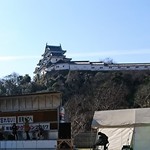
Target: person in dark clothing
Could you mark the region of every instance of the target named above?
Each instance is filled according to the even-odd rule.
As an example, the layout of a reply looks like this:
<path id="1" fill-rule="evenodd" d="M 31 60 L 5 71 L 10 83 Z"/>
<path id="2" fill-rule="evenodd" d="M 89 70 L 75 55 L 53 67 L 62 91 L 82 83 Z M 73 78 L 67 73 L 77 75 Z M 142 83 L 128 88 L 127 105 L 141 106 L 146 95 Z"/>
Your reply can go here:
<path id="1" fill-rule="evenodd" d="M 38 139 L 39 139 L 43 138 L 44 130 L 41 125 L 39 125 L 38 130 Z"/>
<path id="2" fill-rule="evenodd" d="M 4 128 L 3 125 L 0 129 L 0 140 L 4 140 L 5 139 L 4 136 Z"/>
<path id="3" fill-rule="evenodd" d="M 16 125 L 16 123 L 13 123 L 12 128 L 12 132 L 14 136 L 14 138 L 18 140 L 18 136 L 17 132 L 18 128 Z"/>
<path id="4" fill-rule="evenodd" d="M 4 137 L 2 132 L 0 132 L 0 140 L 4 140 Z"/>
<path id="5" fill-rule="evenodd" d="M 29 132 L 30 130 L 29 122 L 27 118 L 25 118 L 24 129 L 24 130 L 26 134 L 26 139 L 29 140 L 30 140 Z"/>
<path id="6" fill-rule="evenodd" d="M 96 146 L 101 146 L 99 145 L 104 146 L 104 150 L 107 150 L 107 144 L 109 143 L 108 138 L 104 133 L 100 132 L 98 132 L 99 138 L 97 142 L 95 143 L 93 147 L 94 147 L 95 150 Z"/>

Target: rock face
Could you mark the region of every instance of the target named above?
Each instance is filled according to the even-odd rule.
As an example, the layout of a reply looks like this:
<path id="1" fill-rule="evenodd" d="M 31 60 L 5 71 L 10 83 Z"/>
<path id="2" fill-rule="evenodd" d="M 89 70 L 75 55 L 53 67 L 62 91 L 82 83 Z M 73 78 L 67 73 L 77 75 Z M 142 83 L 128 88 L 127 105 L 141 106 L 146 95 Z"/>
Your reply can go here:
<path id="1" fill-rule="evenodd" d="M 72 125 L 72 133 L 75 137 L 79 132 L 86 131 L 90 130 L 91 123 L 94 112 L 98 110 L 122 109 L 129 108 L 146 107 L 150 107 L 150 93 L 149 95 L 150 87 L 150 71 L 117 71 L 103 72 L 81 71 L 53 71 L 48 73 L 44 76 L 39 79 L 40 83 L 45 85 L 48 91 L 52 90 L 53 91 L 62 91 L 63 106 L 65 107 L 65 115 L 67 121 L 71 121 Z"/>

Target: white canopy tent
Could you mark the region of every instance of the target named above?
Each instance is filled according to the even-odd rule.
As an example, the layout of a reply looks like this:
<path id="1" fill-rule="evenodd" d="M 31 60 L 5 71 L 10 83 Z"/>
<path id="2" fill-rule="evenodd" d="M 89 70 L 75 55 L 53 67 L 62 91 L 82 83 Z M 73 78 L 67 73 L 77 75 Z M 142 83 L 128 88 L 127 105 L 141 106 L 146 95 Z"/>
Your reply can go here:
<path id="1" fill-rule="evenodd" d="M 139 109 L 128 109 L 116 110 L 100 111 L 96 111 L 93 118 L 92 124 L 92 128 L 98 129 L 97 130 L 98 133 L 100 131 L 104 133 L 108 136 L 109 144 L 109 150 L 121 150 L 124 144 L 125 145 L 132 145 L 132 148 L 135 150 L 149 150 L 150 148 L 150 108 L 143 108 Z"/>

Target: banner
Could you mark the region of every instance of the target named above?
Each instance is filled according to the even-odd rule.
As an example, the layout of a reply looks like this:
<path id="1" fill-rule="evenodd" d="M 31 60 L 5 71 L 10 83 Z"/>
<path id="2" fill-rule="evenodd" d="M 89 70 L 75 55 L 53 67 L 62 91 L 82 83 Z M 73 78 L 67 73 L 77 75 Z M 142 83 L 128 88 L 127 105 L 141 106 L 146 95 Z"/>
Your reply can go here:
<path id="1" fill-rule="evenodd" d="M 48 131 L 46 130 L 50 130 L 50 123 L 46 123 L 42 122 L 44 123 L 35 123 L 29 124 L 30 128 L 30 131 L 34 131 L 38 130 L 39 124 L 41 126 L 43 130 Z M 6 124 L 2 126 L 4 130 L 5 131 L 12 131 L 12 125 Z M 22 124 L 16 124 L 17 128 L 18 126 L 18 131 L 24 131 L 24 125 Z"/>
<path id="2" fill-rule="evenodd" d="M 0 124 L 11 124 L 16 123 L 16 116 L 12 116 L 8 117 L 0 117 Z"/>

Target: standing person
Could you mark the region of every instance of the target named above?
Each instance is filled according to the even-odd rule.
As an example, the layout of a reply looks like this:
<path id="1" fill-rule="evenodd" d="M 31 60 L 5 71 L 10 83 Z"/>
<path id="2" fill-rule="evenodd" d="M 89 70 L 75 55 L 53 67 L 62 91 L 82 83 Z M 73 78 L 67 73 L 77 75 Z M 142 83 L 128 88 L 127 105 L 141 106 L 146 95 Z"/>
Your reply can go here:
<path id="1" fill-rule="evenodd" d="M 3 125 L 1 128 L 0 126 L 0 140 L 4 140 L 5 139 L 3 133 L 4 129 Z"/>
<path id="2" fill-rule="evenodd" d="M 107 150 L 108 149 L 107 144 L 109 143 L 108 139 L 108 135 L 107 137 L 104 133 L 101 132 L 98 132 L 99 138 L 98 140 L 94 145 L 93 147 L 95 150 L 96 146 L 102 145 L 100 146 L 104 146 L 104 150 Z"/>
<path id="3" fill-rule="evenodd" d="M 24 129 L 24 130 L 26 134 L 26 139 L 29 140 L 30 140 L 29 132 L 30 130 L 29 122 L 27 118 L 25 118 Z"/>
<path id="4" fill-rule="evenodd" d="M 108 149 L 107 148 L 107 146 L 105 146 L 109 143 L 108 140 L 108 135 L 107 137 L 104 133 L 100 132 L 98 133 L 99 137 L 99 141 L 100 140 L 102 145 L 104 146 L 104 150 Z"/>
<path id="5" fill-rule="evenodd" d="M 38 139 L 44 138 L 43 137 L 44 130 L 41 125 L 39 125 L 38 130 Z"/>
<path id="6" fill-rule="evenodd" d="M 17 139 L 18 141 L 18 136 L 17 132 L 18 128 L 16 125 L 16 123 L 13 123 L 12 127 L 12 131 L 15 141 Z"/>

